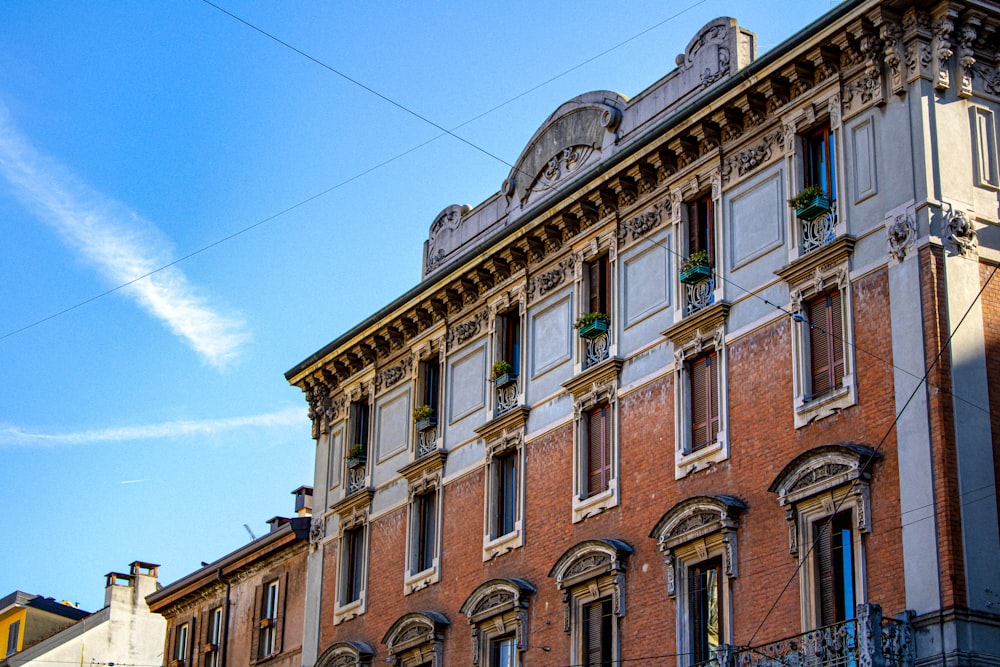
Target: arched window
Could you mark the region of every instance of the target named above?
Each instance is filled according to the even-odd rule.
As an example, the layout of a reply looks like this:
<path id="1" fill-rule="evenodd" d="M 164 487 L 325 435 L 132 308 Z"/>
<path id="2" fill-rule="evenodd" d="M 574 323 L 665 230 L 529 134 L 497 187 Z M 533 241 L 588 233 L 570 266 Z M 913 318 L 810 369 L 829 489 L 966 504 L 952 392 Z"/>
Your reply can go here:
<path id="1" fill-rule="evenodd" d="M 509 667 L 520 664 L 520 655 L 527 647 L 528 600 L 536 590 L 530 583 L 519 579 L 493 579 L 477 587 L 462 605 L 461 612 L 465 614 L 472 629 L 472 664 L 490 667 Z"/>
<path id="2" fill-rule="evenodd" d="M 627 561 L 633 550 L 627 543 L 613 539 L 586 540 L 567 550 L 558 560 L 548 575 L 555 578 L 557 589 L 562 590 L 565 605 L 564 631 L 571 634 L 571 664 L 589 666 L 617 663 L 620 659 L 619 621 L 625 614 L 625 572 Z"/>
<path id="3" fill-rule="evenodd" d="M 316 661 L 315 667 L 370 667 L 375 652 L 370 645 L 361 641 L 343 641 L 334 644 L 327 648 Z"/>
<path id="4" fill-rule="evenodd" d="M 733 642 L 731 586 L 729 581 L 737 576 L 738 555 L 736 534 L 739 516 L 747 505 L 731 496 L 698 496 L 679 502 L 662 516 L 649 536 L 657 540 L 667 568 L 667 593 L 677 601 L 676 609 L 678 652 L 682 657 L 682 664 L 696 664 L 713 660 L 719 644 Z"/>
<path id="5" fill-rule="evenodd" d="M 449 623 L 444 615 L 431 611 L 409 613 L 399 618 L 388 630 L 381 642 L 387 646 L 388 654 L 387 660 L 395 667 L 443 667 L 442 654 L 443 634 Z"/>
<path id="6" fill-rule="evenodd" d="M 799 569 L 802 628 L 806 630 L 852 619 L 857 605 L 866 601 L 865 558 L 862 535 L 871 532 L 869 486 L 872 464 L 881 457 L 875 450 L 860 444 L 823 445 L 809 450 L 788 463 L 768 489 L 777 494 L 779 504 L 785 509 L 789 530 L 789 552 L 803 563 Z"/>

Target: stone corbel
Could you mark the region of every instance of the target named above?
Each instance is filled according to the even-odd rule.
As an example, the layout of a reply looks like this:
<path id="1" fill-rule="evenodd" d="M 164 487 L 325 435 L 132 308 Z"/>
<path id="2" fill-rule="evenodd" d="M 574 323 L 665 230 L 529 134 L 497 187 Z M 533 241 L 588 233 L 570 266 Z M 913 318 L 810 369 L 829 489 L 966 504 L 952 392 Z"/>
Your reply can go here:
<path id="1" fill-rule="evenodd" d="M 958 96 L 962 98 L 968 98 L 972 96 L 973 75 L 973 68 L 976 63 L 973 45 L 982 26 L 982 16 L 976 13 L 971 13 L 966 15 L 958 34 L 958 62 L 961 79 Z"/>
<path id="2" fill-rule="evenodd" d="M 948 63 L 954 53 L 952 40 L 958 12 L 946 2 L 942 11 L 933 17 L 933 32 L 932 49 L 934 58 L 932 72 L 935 88 L 939 90 L 947 90 L 950 86 L 950 75 Z"/>
<path id="3" fill-rule="evenodd" d="M 931 20 L 929 14 L 921 9 L 911 7 L 903 14 L 903 33 L 907 82 L 911 82 L 919 78 L 932 79 L 931 66 L 933 58 L 931 42 L 933 35 L 931 28 Z"/>
<path id="4" fill-rule="evenodd" d="M 887 20 L 880 26 L 880 34 L 883 44 L 884 60 L 888 69 L 890 90 L 894 94 L 902 96 L 905 92 L 905 61 L 906 57 L 902 40 L 903 30 L 901 24 L 894 20 Z"/>

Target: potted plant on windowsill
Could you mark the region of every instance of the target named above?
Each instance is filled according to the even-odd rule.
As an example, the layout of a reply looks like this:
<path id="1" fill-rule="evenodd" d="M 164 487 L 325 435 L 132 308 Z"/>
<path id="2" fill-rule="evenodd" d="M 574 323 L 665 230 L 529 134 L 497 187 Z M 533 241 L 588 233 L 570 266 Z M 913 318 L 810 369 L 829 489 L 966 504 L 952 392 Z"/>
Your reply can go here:
<path id="1" fill-rule="evenodd" d="M 608 331 L 610 319 L 607 314 L 599 312 L 587 312 L 580 315 L 573 326 L 578 331 L 580 338 L 591 339 L 597 338 Z"/>
<path id="2" fill-rule="evenodd" d="M 491 378 L 497 388 L 506 386 L 516 381 L 517 377 L 513 365 L 505 360 L 498 360 L 493 364 Z"/>
<path id="3" fill-rule="evenodd" d="M 435 425 L 436 425 L 434 410 L 430 405 L 421 405 L 413 409 L 413 417 L 417 431 L 423 431 Z"/>
<path id="4" fill-rule="evenodd" d="M 811 221 L 822 215 L 828 213 L 831 209 L 831 204 L 829 199 L 823 191 L 818 185 L 810 185 L 805 188 L 798 194 L 787 201 L 795 211 L 796 217 L 803 220 Z"/>
<path id="5" fill-rule="evenodd" d="M 694 253 L 684 260 L 681 266 L 680 277 L 681 282 L 687 284 L 697 284 L 711 277 L 712 272 L 709 264 L 707 252 L 703 250 Z"/>
<path id="6" fill-rule="evenodd" d="M 348 452 L 347 461 L 347 466 L 351 468 L 357 467 L 366 464 L 366 454 L 364 446 L 360 443 L 355 443 Z"/>

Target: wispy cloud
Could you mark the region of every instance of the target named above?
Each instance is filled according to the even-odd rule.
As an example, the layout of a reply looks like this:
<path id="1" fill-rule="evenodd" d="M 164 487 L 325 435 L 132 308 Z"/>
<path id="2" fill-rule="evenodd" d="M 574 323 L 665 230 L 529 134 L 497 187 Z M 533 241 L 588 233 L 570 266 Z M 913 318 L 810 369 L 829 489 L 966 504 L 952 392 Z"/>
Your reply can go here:
<path id="1" fill-rule="evenodd" d="M 148 481 L 148 479 L 135 479 L 131 480 L 124 480 L 120 481 L 121 486 L 122 485 L 127 485 L 141 483 Z"/>
<path id="2" fill-rule="evenodd" d="M 277 411 L 255 415 L 203 420 L 183 420 L 144 425 L 113 427 L 73 432 L 57 433 L 34 432 L 12 425 L 0 425 L 0 446 L 68 446 L 187 437 L 215 435 L 241 429 L 253 428 L 258 429 L 281 428 L 304 424 L 305 415 L 304 407 L 289 407 Z"/>
<path id="3" fill-rule="evenodd" d="M 170 262 L 171 243 L 161 231 L 122 204 L 90 188 L 63 166 L 35 149 L 16 129 L 6 108 L 0 101 L 0 176 L 10 184 L 16 197 L 41 220 L 57 232 L 65 244 L 98 270 L 112 286 L 128 282 Z M 236 360 L 249 335 L 241 318 L 222 314 L 213 309 L 177 267 L 170 267 L 133 283 L 123 290 L 148 313 L 164 322 L 174 333 L 182 338 L 210 365 L 221 369 Z"/>

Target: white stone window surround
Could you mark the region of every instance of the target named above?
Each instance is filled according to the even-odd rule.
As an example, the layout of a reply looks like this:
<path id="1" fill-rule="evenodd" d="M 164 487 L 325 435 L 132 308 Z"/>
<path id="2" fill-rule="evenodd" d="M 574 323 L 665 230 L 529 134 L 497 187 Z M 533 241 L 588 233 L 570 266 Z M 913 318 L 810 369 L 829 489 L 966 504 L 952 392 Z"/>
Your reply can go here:
<path id="1" fill-rule="evenodd" d="M 576 318 L 589 310 L 590 279 L 588 274 L 591 263 L 604 255 L 608 257 L 607 286 L 609 312 L 605 313 L 610 319 L 609 329 L 603 340 L 607 347 L 606 352 L 607 357 L 614 357 L 618 352 L 618 337 L 614 335 L 621 317 L 618 273 L 619 269 L 617 236 L 612 232 L 601 236 L 592 238 L 580 251 L 579 255 L 582 259 L 575 264 L 574 283 L 577 308 Z M 593 342 L 577 336 L 573 333 L 577 341 L 574 369 L 577 374 L 587 365 L 587 354 L 588 346 L 593 346 Z"/>
<path id="2" fill-rule="evenodd" d="M 488 561 L 523 545 L 523 527 L 525 492 L 524 426 L 513 431 L 506 431 L 486 444 L 483 555 L 483 560 Z M 512 530 L 503 534 L 498 534 L 496 507 L 500 492 L 497 465 L 497 457 L 511 453 L 515 454 L 516 462 L 514 525 Z"/>
<path id="3" fill-rule="evenodd" d="M 573 411 L 574 429 L 572 507 L 572 521 L 576 523 L 618 505 L 620 501 L 620 405 L 618 399 L 618 387 L 622 360 L 611 358 L 590 368 L 563 384 L 574 397 Z M 610 476 L 605 491 L 586 497 L 588 471 L 586 453 L 589 446 L 587 412 L 592 408 L 604 404 L 608 406 L 610 443 Z"/>
<path id="4" fill-rule="evenodd" d="M 513 635 L 518 656 L 529 648 L 528 633 L 528 609 L 530 597 L 537 591 L 533 586 L 522 578 L 499 578 L 487 581 L 476 588 L 468 597 L 460 608 L 460 612 L 465 614 L 471 629 L 472 665 L 490 664 L 489 649 L 492 641 L 507 636 Z M 519 656 L 516 664 L 520 664 Z"/>
<path id="5" fill-rule="evenodd" d="M 338 552 L 337 558 L 338 566 L 334 611 L 334 624 L 336 625 L 364 614 L 367 608 L 367 598 L 370 543 L 369 508 L 372 492 L 360 492 L 342 502 L 335 510 L 340 519 L 337 536 Z M 345 601 L 346 572 L 345 561 L 347 557 L 345 533 L 350 530 L 360 530 L 362 541 L 360 552 L 361 585 L 359 594 L 356 600 Z"/>
<path id="6" fill-rule="evenodd" d="M 769 491 L 777 494 L 779 505 L 784 508 L 789 531 L 789 553 L 800 561 L 799 574 L 801 625 L 803 632 L 819 627 L 818 589 L 813 544 L 813 527 L 816 522 L 835 514 L 849 511 L 852 515 L 853 557 L 855 581 L 854 601 L 857 605 L 867 601 L 866 566 L 863 536 L 871 532 L 871 504 L 869 487 L 874 463 L 882 458 L 877 451 L 864 445 L 851 443 L 819 446 L 805 452 L 786 465 L 769 487 Z"/>
<path id="7" fill-rule="evenodd" d="M 698 496 L 681 501 L 663 515 L 650 534 L 663 554 L 667 578 L 667 594 L 676 601 L 676 634 L 681 665 L 690 664 L 691 644 L 691 630 L 687 604 L 690 567 L 716 557 L 721 557 L 723 576 L 719 583 L 721 615 L 720 643 L 733 643 L 731 580 L 738 576 L 738 558 L 737 539 L 738 517 L 748 506 L 734 496 L 717 496 Z"/>
<path id="8" fill-rule="evenodd" d="M 408 496 L 406 552 L 406 565 L 404 579 L 404 594 L 410 594 L 440 581 L 442 542 L 443 505 L 442 498 L 442 473 L 444 457 L 440 455 L 439 462 L 431 462 L 435 467 L 427 470 L 417 479 L 409 483 Z M 418 498 L 425 497 L 433 493 L 435 506 L 434 510 L 433 557 L 431 566 L 421 571 L 414 571 L 415 550 L 421 546 L 416 542 L 419 534 Z"/>
<path id="9" fill-rule="evenodd" d="M 845 187 L 846 183 L 846 148 L 842 131 L 841 110 L 841 100 L 838 87 L 831 87 L 828 91 L 816 97 L 810 98 L 810 103 L 783 116 L 781 120 L 784 146 L 788 197 L 793 197 L 804 188 L 805 135 L 811 130 L 825 124 L 829 124 L 835 155 L 834 170 L 838 193 L 836 236 L 845 233 L 847 224 Z M 787 226 L 789 242 L 788 257 L 790 262 L 803 255 L 801 224 L 790 205 L 787 209 Z M 830 77 L 830 82 L 835 81 L 837 77 Z"/>
<path id="10" fill-rule="evenodd" d="M 587 604 L 608 598 L 612 603 L 612 664 L 617 664 L 621 659 L 620 619 L 626 615 L 625 576 L 627 562 L 634 549 L 626 543 L 616 539 L 595 539 L 581 542 L 567 550 L 556 562 L 549 574 L 555 581 L 558 590 L 563 591 L 564 611 L 564 631 L 572 636 L 570 664 L 581 664 L 584 653 L 582 625 L 583 609 Z"/>
<path id="11" fill-rule="evenodd" d="M 852 296 L 850 277 L 850 257 L 855 241 L 854 237 L 843 236 L 820 249 L 812 252 L 776 272 L 789 284 L 789 304 L 787 309 L 792 315 L 791 329 L 794 421 L 797 429 L 838 412 L 857 403 Z M 812 380 L 811 376 L 810 329 L 807 312 L 810 301 L 832 291 L 839 291 L 841 298 L 841 324 L 844 368 L 841 386 L 816 400 L 810 398 Z"/>
<path id="12" fill-rule="evenodd" d="M 443 667 L 443 649 L 444 633 L 450 622 L 443 614 L 431 611 L 407 613 L 393 623 L 383 637 L 382 642 L 387 648 L 387 656 L 385 661 L 396 667 L 418 667 L 428 665 L 432 667 Z"/>
<path id="13" fill-rule="evenodd" d="M 689 255 L 688 241 L 690 224 L 688 204 L 706 196 L 710 199 L 712 208 L 712 237 L 713 257 L 710 295 L 713 303 L 724 299 L 723 260 L 727 250 L 723 231 L 726 223 L 722 202 L 722 178 L 720 169 L 715 169 L 690 175 L 673 186 L 667 196 L 671 204 L 671 221 L 673 232 L 673 246 L 675 250 L 674 275 L 672 282 L 675 287 L 674 300 L 674 321 L 679 322 L 682 318 L 694 316 L 698 311 L 687 313 L 690 294 L 698 292 L 697 286 L 690 286 L 680 282 L 681 267 Z"/>
<path id="14" fill-rule="evenodd" d="M 729 307 L 728 302 L 719 302 L 683 320 L 663 333 L 674 345 L 674 389 L 675 403 L 674 416 L 675 442 L 674 463 L 675 479 L 679 479 L 729 458 L 728 421 L 728 367 L 725 340 L 725 325 Z M 715 352 L 719 376 L 719 425 L 715 441 L 692 452 L 692 434 L 688 361 L 706 352 Z"/>

